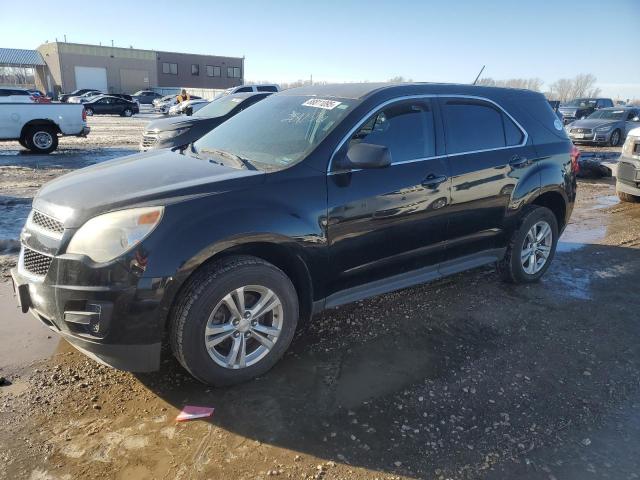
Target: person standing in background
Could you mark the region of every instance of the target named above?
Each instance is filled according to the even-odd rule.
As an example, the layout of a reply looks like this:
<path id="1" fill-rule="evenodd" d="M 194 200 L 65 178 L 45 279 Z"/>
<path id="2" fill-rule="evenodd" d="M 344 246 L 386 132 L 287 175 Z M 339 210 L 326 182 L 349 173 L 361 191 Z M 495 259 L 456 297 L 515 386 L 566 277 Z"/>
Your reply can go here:
<path id="1" fill-rule="evenodd" d="M 181 93 L 177 96 L 177 103 L 182 103 L 182 102 L 190 100 L 190 96 L 185 89 L 182 89 Z"/>

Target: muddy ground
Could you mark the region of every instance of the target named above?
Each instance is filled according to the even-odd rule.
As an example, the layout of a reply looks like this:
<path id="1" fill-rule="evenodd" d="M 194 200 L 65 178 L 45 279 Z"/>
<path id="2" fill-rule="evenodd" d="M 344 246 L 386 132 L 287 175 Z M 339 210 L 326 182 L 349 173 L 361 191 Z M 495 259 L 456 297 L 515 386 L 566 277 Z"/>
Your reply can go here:
<path id="1" fill-rule="evenodd" d="M 80 478 L 159 479 L 351 478 L 500 479 L 635 479 L 640 472 L 640 205 L 619 204 L 612 179 L 580 180 L 578 202 L 551 269 L 540 283 L 526 287 L 501 284 L 492 268 L 484 268 L 425 285 L 335 309 L 321 315 L 299 332 L 289 353 L 269 374 L 234 388 L 212 389 L 195 382 L 167 353 L 159 373 L 140 375 L 118 372 L 99 365 L 79 354 L 31 317 L 16 312 L 8 283 L 0 283 L 0 374 L 11 384 L 0 387 L 0 479 L 73 479 Z M 6 244 L 5 265 L 15 261 L 14 241 L 34 191 L 45 181 L 78 166 L 134 151 L 144 123 L 142 119 L 90 118 L 94 130 L 88 139 L 63 140 L 60 153 L 46 157 L 17 154 L 18 144 L 0 144 L 0 192 L 6 200 L 0 207 L 0 237 Z M 216 407 L 212 419 L 176 424 L 175 415 L 186 404 Z"/>

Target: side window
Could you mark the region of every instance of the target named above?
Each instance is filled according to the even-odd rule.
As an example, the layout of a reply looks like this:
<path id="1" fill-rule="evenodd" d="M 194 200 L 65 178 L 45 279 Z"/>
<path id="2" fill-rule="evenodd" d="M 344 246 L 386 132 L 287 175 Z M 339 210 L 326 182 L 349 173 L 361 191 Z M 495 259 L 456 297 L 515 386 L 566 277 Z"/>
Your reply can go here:
<path id="1" fill-rule="evenodd" d="M 4 97 L 9 96 L 9 91 L 5 89 L 0 89 L 0 97 Z"/>
<path id="2" fill-rule="evenodd" d="M 638 114 L 638 112 L 636 111 L 631 110 L 628 114 L 626 120 L 627 121 L 632 121 Z"/>
<path id="3" fill-rule="evenodd" d="M 257 91 L 262 92 L 277 92 L 277 88 L 274 86 L 258 86 L 257 89 Z"/>
<path id="4" fill-rule="evenodd" d="M 251 91 L 253 91 L 252 87 L 243 87 L 238 89 L 237 89 L 235 93 L 253 92 Z"/>
<path id="5" fill-rule="evenodd" d="M 506 115 L 504 113 L 502 114 L 505 132 L 506 146 L 513 146 L 520 145 L 524 139 L 524 135 L 520 128 Z"/>
<path id="6" fill-rule="evenodd" d="M 350 141 L 349 146 L 358 143 L 365 143 L 385 146 L 389 149 L 393 163 L 435 156 L 435 137 L 433 112 L 428 102 L 418 101 L 414 102 L 404 102 L 390 106 L 375 114 L 354 134 Z"/>
<path id="7" fill-rule="evenodd" d="M 199 76 L 199 72 L 200 72 L 199 68 L 199 64 L 192 64 L 191 67 L 191 74 L 195 76 Z"/>
<path id="8" fill-rule="evenodd" d="M 460 99 L 450 99 L 444 101 L 443 112 L 446 128 L 445 132 L 447 144 L 447 150 L 450 154 L 490 149 L 503 147 L 507 144 L 502 112 L 489 103 L 480 101 Z M 511 142 L 518 139 L 512 130 L 508 136 Z"/>

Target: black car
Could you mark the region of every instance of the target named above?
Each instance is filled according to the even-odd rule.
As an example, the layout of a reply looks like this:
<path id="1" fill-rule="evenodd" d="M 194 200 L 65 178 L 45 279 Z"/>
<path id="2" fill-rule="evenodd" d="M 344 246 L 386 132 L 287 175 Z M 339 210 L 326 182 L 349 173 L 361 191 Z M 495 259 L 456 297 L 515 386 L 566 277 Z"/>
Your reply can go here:
<path id="1" fill-rule="evenodd" d="M 209 384 L 224 385 L 243 381 L 270 370 L 287 349 L 298 325 L 322 310 L 414 285 L 492 263 L 507 282 L 526 283 L 538 281 L 551 264 L 559 237 L 570 217 L 576 196 L 577 153 L 543 95 L 531 91 L 463 85 L 370 83 L 301 87 L 274 94 L 233 117 L 182 151 L 166 149 L 138 154 L 78 170 L 44 185 L 33 201 L 33 208 L 22 234 L 19 266 L 11 272 L 22 311 L 31 310 L 41 321 L 88 355 L 120 369 L 141 371 L 159 369 L 162 340 L 168 338 L 175 356 L 193 376 Z"/>
<path id="2" fill-rule="evenodd" d="M 128 101 L 130 102 L 134 102 L 135 101 L 133 97 L 131 95 L 125 94 L 109 93 L 108 95 L 113 97 L 117 97 Z"/>
<path id="3" fill-rule="evenodd" d="M 140 104 L 152 104 L 153 100 L 157 99 L 162 97 L 163 95 L 153 91 L 149 90 L 144 90 L 136 92 L 132 95 L 133 99 Z"/>
<path id="4" fill-rule="evenodd" d="M 613 107 L 613 101 L 609 98 L 578 98 L 562 104 L 559 107 L 559 112 L 563 115 L 564 123 L 567 124 L 577 120 L 579 120 L 588 116 L 596 110 L 603 108 Z"/>
<path id="5" fill-rule="evenodd" d="M 80 96 L 86 94 L 84 93 L 93 92 L 100 92 L 99 90 L 95 89 L 78 89 L 76 90 L 75 90 L 70 93 L 63 93 L 59 94 L 58 99 L 61 102 L 66 103 L 70 97 L 75 96 Z"/>
<path id="6" fill-rule="evenodd" d="M 167 148 L 184 146 L 195 141 L 233 116 L 269 95 L 269 93 L 241 93 L 221 97 L 213 101 L 190 116 L 177 116 L 154 121 L 147 125 L 143 134 L 141 145 L 141 150 L 148 150 L 156 148 Z"/>
<path id="7" fill-rule="evenodd" d="M 139 113 L 139 107 L 137 103 L 132 101 L 129 101 L 119 97 L 108 95 L 103 95 L 92 99 L 84 103 L 86 114 L 89 116 L 101 114 L 115 114 L 127 117 Z"/>

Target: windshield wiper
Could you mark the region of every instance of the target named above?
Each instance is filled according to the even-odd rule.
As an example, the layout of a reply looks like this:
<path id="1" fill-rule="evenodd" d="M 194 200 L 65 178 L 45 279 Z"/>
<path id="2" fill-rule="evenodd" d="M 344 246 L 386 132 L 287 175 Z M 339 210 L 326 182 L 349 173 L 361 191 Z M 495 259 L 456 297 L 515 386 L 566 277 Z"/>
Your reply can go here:
<path id="1" fill-rule="evenodd" d="M 203 153 L 208 154 L 212 154 L 223 158 L 227 158 L 240 163 L 245 166 L 248 170 L 258 170 L 249 160 L 242 157 L 238 155 L 223 150 L 213 149 L 201 149 L 197 153 L 201 154 Z"/>

